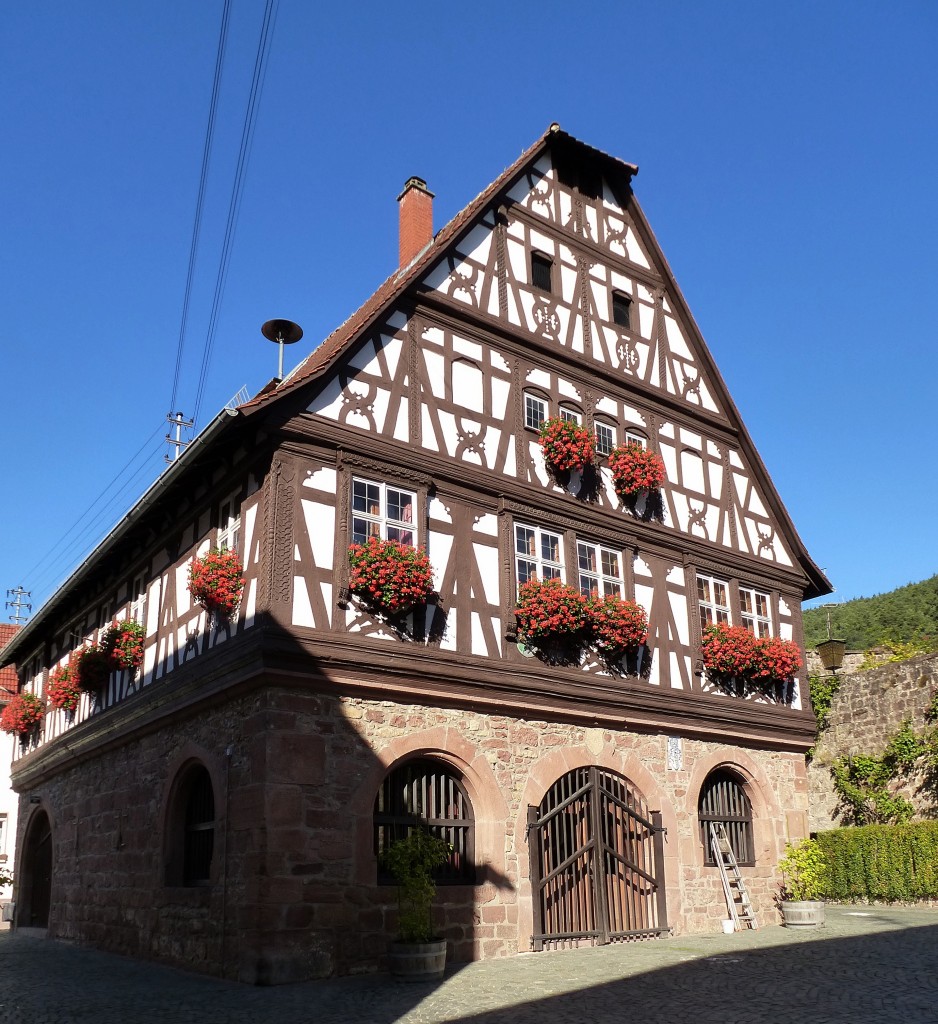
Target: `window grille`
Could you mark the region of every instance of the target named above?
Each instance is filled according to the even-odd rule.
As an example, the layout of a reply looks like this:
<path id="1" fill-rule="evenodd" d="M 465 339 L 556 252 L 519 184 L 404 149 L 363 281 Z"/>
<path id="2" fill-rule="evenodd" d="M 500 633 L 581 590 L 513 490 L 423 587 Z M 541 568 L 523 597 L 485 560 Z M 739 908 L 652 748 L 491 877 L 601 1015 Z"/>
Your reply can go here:
<path id="1" fill-rule="evenodd" d="M 519 586 L 533 577 L 541 579 L 563 579 L 562 556 L 562 547 L 560 535 L 537 527 L 515 524 L 516 578 Z"/>
<path id="2" fill-rule="evenodd" d="M 622 562 L 619 551 L 584 541 L 577 541 L 578 569 L 578 583 L 581 594 L 598 597 L 613 596 L 621 597 L 623 593 Z"/>
<path id="3" fill-rule="evenodd" d="M 705 629 L 709 624 L 730 624 L 729 592 L 728 583 L 713 577 L 698 574 L 697 579 L 698 604 L 701 629 Z"/>
<path id="4" fill-rule="evenodd" d="M 547 292 L 552 290 L 552 261 L 548 256 L 534 251 L 531 255 L 531 281 L 533 286 L 538 289 Z"/>
<path id="5" fill-rule="evenodd" d="M 526 392 L 524 396 L 525 404 L 524 408 L 525 414 L 525 426 L 531 429 L 540 430 L 542 424 L 548 417 L 548 410 L 547 403 L 542 399 L 537 396 Z"/>
<path id="6" fill-rule="evenodd" d="M 475 879 L 474 852 L 474 824 L 472 808 L 461 779 L 449 766 L 430 759 L 408 761 L 392 770 L 385 779 L 376 797 L 374 809 L 374 847 L 378 862 L 378 884 L 392 884 L 393 879 L 382 864 L 382 856 L 395 841 L 405 838 L 414 828 L 424 828 L 448 843 L 453 849 L 447 861 L 434 871 L 435 880 L 442 884 L 472 883 Z"/>
<path id="7" fill-rule="evenodd" d="M 705 864 L 714 866 L 715 862 L 710 844 L 709 826 L 711 822 L 719 822 L 724 826 L 729 842 L 738 862 L 744 865 L 755 864 L 751 804 L 739 778 L 727 770 L 716 770 L 707 776 L 701 791 L 698 814 L 700 840 L 703 845 L 705 854 Z"/>
<path id="8" fill-rule="evenodd" d="M 210 883 L 214 838 L 215 820 L 214 797 L 211 779 L 207 770 L 203 765 L 192 769 L 186 786 L 184 835 L 183 880 L 185 886 L 203 885 Z"/>
<path id="9" fill-rule="evenodd" d="M 769 595 L 750 588 L 739 587 L 739 591 L 741 611 L 741 624 L 758 638 L 772 636 L 769 599 Z"/>
<path id="10" fill-rule="evenodd" d="M 612 304 L 613 322 L 618 325 L 623 326 L 627 328 L 631 328 L 631 310 L 632 300 L 627 296 L 619 292 L 613 292 L 612 297 Z"/>
<path id="11" fill-rule="evenodd" d="M 414 516 L 416 505 L 416 495 L 388 484 L 355 478 L 352 484 L 352 536 L 355 543 L 363 544 L 371 537 L 397 541 L 408 546 L 416 546 L 417 540 Z"/>
<path id="12" fill-rule="evenodd" d="M 595 432 L 596 436 L 595 449 L 597 454 L 601 456 L 608 456 L 616 446 L 616 433 L 614 427 L 604 422 L 597 421 L 595 425 Z"/>

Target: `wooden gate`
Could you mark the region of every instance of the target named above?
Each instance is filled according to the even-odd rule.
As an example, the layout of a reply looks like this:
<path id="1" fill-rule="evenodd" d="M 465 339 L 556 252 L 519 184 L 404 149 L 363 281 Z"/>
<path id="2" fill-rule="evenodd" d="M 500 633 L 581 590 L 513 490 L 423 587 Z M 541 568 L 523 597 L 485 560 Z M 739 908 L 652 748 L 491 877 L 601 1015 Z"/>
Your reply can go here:
<path id="1" fill-rule="evenodd" d="M 537 950 L 585 943 L 596 944 L 650 937 L 668 931 L 663 872 L 663 836 L 660 811 L 648 812 L 641 797 L 624 776 L 593 766 L 575 769 L 556 781 L 537 808 L 529 806 L 527 828 L 530 855 L 534 921 L 533 949 Z"/>

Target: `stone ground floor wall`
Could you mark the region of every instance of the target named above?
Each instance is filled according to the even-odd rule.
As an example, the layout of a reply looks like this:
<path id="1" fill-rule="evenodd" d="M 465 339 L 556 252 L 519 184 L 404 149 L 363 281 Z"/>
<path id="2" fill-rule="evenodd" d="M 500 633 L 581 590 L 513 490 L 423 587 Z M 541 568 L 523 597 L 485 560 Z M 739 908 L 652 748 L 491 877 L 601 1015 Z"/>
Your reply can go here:
<path id="1" fill-rule="evenodd" d="M 452 709 L 333 697 L 271 687 L 180 721 L 61 771 L 47 782 L 21 795 L 20 844 L 37 814 L 48 814 L 54 846 L 49 934 L 254 983 L 277 983 L 381 968 L 397 921 L 394 889 L 377 885 L 372 820 L 376 792 L 390 768 L 418 755 L 446 761 L 461 776 L 474 811 L 477 885 L 440 887 L 434 913 L 456 962 L 529 950 L 533 921 L 526 825 L 528 807 L 538 805 L 553 782 L 575 767 L 594 765 L 622 774 L 640 791 L 649 810 L 660 810 L 666 830 L 664 872 L 669 924 L 676 933 L 718 931 L 726 910 L 718 869 L 705 866 L 697 819 L 697 802 L 705 778 L 714 768 L 729 767 L 743 779 L 753 808 L 756 864 L 741 870 L 762 921 L 774 919 L 775 867 L 786 840 L 806 834 L 807 786 L 803 755 L 679 737 L 668 737 Z M 210 884 L 187 887 L 167 875 L 178 838 L 173 815 L 175 780 L 195 761 L 209 769 L 215 797 L 215 835 Z"/>

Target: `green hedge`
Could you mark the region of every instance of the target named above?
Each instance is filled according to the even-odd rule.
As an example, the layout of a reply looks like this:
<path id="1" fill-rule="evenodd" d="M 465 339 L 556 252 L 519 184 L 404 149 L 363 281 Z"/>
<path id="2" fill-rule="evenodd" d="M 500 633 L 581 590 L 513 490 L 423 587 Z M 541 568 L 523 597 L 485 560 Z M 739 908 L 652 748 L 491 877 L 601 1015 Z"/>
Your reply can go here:
<path id="1" fill-rule="evenodd" d="M 828 875 L 824 898 L 837 901 L 911 901 L 938 898 L 938 821 L 925 821 L 898 825 L 874 825 L 852 828 L 841 828 L 817 834 L 817 841 L 828 861 Z"/>

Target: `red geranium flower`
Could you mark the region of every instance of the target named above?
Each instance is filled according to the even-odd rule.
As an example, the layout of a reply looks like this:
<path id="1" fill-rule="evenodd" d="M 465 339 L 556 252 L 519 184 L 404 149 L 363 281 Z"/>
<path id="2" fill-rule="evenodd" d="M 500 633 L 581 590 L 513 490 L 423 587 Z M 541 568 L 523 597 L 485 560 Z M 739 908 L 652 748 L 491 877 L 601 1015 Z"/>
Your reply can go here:
<path id="1" fill-rule="evenodd" d="M 52 670 L 46 687 L 46 695 L 49 704 L 53 707 L 70 711 L 76 711 L 80 700 L 81 690 L 71 665 L 66 665 Z"/>
<path id="2" fill-rule="evenodd" d="M 608 457 L 608 464 L 612 473 L 615 490 L 620 497 L 633 497 L 644 490 L 659 490 L 664 481 L 666 473 L 663 461 L 660 456 L 641 445 L 633 442 L 614 449 Z"/>
<path id="3" fill-rule="evenodd" d="M 43 719 L 45 712 L 45 708 L 41 699 L 34 694 L 27 692 L 14 695 L 6 705 L 0 718 L 0 729 L 5 732 L 22 736 L 27 736 Z"/>
<path id="4" fill-rule="evenodd" d="M 205 556 L 194 558 L 190 564 L 188 588 L 192 598 L 207 611 L 226 618 L 232 615 L 239 603 L 244 585 L 242 564 L 234 551 L 212 549 Z"/>
<path id="5" fill-rule="evenodd" d="M 114 623 L 106 630 L 99 643 L 100 648 L 111 657 L 112 668 L 136 670 L 142 662 L 144 650 L 145 628 L 134 620 L 125 620 L 118 623 Z"/>
<path id="6" fill-rule="evenodd" d="M 519 589 L 515 614 L 517 621 L 517 634 L 520 641 L 536 645 L 539 641 L 557 639 L 575 639 L 583 635 L 586 629 L 588 613 L 588 600 L 576 589 L 557 579 L 540 580 L 535 577 L 525 582 Z"/>
<path id="7" fill-rule="evenodd" d="M 350 566 L 349 589 L 370 605 L 391 614 L 404 612 L 415 606 L 426 602 L 433 593 L 433 569 L 425 551 L 394 540 L 383 540 L 377 537 L 369 537 L 365 544 L 352 544 L 348 551 Z"/>
<path id="8" fill-rule="evenodd" d="M 648 622 L 645 610 L 638 603 L 610 595 L 602 599 L 594 599 L 588 604 L 590 643 L 597 651 L 608 656 L 615 656 L 629 649 L 637 648 L 646 642 L 648 630 Z"/>
<path id="9" fill-rule="evenodd" d="M 595 437 L 584 427 L 573 421 L 560 418 L 550 418 L 542 423 L 540 431 L 540 444 L 546 461 L 556 470 L 582 469 L 584 465 L 592 463 L 595 452 Z"/>

